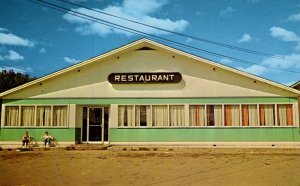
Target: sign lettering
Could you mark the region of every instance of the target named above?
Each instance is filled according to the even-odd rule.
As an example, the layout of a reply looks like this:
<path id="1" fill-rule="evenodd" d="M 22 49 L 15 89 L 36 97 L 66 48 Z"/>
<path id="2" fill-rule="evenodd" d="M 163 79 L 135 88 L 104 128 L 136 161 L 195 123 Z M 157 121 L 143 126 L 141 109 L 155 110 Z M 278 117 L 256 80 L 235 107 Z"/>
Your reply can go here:
<path id="1" fill-rule="evenodd" d="M 108 77 L 108 81 L 112 84 L 133 84 L 162 83 L 179 83 L 182 79 L 182 75 L 178 72 L 162 72 L 160 73 L 111 73 Z"/>

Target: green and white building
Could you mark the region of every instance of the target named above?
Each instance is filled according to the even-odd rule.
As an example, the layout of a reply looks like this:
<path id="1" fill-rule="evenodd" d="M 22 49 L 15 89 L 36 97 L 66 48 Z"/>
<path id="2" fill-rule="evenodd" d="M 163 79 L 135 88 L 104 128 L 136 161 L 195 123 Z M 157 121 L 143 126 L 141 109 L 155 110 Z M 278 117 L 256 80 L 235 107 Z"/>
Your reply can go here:
<path id="1" fill-rule="evenodd" d="M 61 145 L 80 143 L 108 143 L 114 145 L 189 145 L 246 146 L 250 145 L 267 146 L 300 146 L 299 113 L 300 91 L 199 57 L 164 45 L 147 39 L 142 39 L 122 47 L 38 79 L 0 94 L 2 100 L 0 138 L 0 146 L 20 144 L 22 134 L 26 131 L 37 140 L 47 131 L 56 138 Z"/>

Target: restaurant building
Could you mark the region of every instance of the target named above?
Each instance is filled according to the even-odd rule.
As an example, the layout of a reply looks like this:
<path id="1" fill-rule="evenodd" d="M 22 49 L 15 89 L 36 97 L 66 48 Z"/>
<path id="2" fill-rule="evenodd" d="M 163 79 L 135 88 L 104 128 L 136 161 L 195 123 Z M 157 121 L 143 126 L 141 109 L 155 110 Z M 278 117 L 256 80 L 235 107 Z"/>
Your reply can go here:
<path id="1" fill-rule="evenodd" d="M 0 145 L 19 144 L 22 134 L 26 131 L 37 140 L 47 131 L 56 138 L 61 145 L 80 143 L 103 143 L 115 145 L 189 145 L 246 146 L 250 145 L 267 146 L 300 146 L 299 113 L 300 91 L 244 72 L 170 47 L 147 39 L 142 39 L 70 67 L 66 68 L 0 94 L 2 101 L 0 137 Z"/>

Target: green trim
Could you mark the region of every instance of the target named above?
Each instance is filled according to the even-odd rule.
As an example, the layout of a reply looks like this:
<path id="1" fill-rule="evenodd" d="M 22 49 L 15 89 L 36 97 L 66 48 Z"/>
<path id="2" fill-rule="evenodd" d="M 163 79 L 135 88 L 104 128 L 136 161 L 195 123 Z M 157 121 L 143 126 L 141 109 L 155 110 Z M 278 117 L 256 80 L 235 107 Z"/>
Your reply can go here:
<path id="1" fill-rule="evenodd" d="M 166 129 L 162 128 L 158 129 L 115 129 L 117 128 L 110 129 L 110 142 L 287 142 L 291 142 L 295 141 L 300 142 L 299 128 L 292 127 L 294 128 L 189 128 L 182 128 Z"/>
<path id="2" fill-rule="evenodd" d="M 24 136 L 25 131 L 28 131 L 30 136 L 31 136 L 38 141 L 40 141 L 41 137 L 44 135 L 45 131 L 48 131 L 50 135 L 54 136 L 59 142 L 65 141 L 68 142 L 73 142 L 75 141 L 76 129 L 74 128 L 2 128 L 0 131 L 0 141 L 21 141 L 23 134 Z"/>
<path id="3" fill-rule="evenodd" d="M 170 104 L 174 103 L 179 104 L 196 104 L 217 103 L 215 104 L 222 103 L 297 103 L 299 98 L 277 97 L 263 97 L 255 98 L 251 97 L 239 98 L 228 98 L 64 98 L 34 99 L 4 99 L 2 104 L 77 104 L 92 105 L 96 105 L 103 104 L 101 105 L 116 104 Z"/>

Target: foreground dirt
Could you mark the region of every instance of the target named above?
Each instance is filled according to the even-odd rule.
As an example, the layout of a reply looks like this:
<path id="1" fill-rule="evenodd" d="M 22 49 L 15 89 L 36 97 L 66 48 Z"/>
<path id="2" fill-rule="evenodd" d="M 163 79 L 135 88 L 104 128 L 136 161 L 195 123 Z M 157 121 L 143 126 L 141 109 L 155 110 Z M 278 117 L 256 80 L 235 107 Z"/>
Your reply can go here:
<path id="1" fill-rule="evenodd" d="M 244 150 L 222 150 L 199 149 L 195 150 L 177 150 L 155 151 L 128 151 L 116 150 L 94 151 L 67 151 L 63 150 L 35 151 L 28 152 L 4 151 L 0 152 L 0 185 L 21 185 L 25 186 L 38 185 L 84 185 L 137 185 L 141 186 L 145 185 L 300 185 L 300 151 L 291 150 L 293 151 L 257 150 L 250 149 Z"/>

